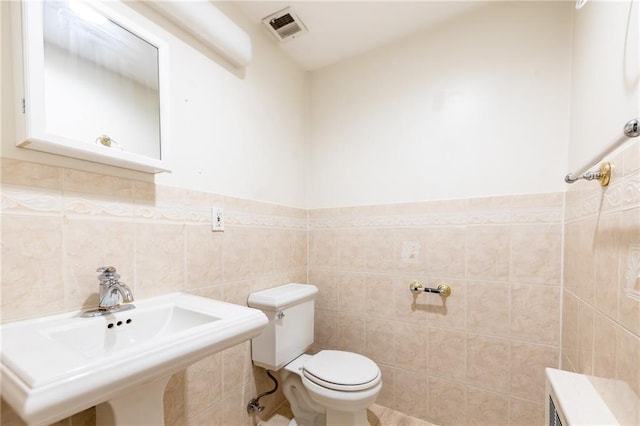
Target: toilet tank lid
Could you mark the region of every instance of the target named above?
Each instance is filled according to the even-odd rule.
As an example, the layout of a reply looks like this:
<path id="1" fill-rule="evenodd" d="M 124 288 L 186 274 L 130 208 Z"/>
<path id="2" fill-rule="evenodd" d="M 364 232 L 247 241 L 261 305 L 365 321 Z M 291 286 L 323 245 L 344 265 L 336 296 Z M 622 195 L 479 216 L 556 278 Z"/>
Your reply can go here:
<path id="1" fill-rule="evenodd" d="M 318 292 L 317 286 L 306 284 L 291 283 L 288 284 L 256 292 L 250 294 L 248 298 L 248 306 L 251 307 L 266 310 L 281 310 L 309 300 L 313 300 Z"/>

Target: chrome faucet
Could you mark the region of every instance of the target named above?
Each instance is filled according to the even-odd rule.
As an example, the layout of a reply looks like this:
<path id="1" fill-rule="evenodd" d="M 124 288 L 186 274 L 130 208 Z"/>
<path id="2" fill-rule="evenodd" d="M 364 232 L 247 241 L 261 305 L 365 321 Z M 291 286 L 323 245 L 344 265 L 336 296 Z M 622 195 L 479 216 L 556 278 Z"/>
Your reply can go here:
<path id="1" fill-rule="evenodd" d="M 135 308 L 133 304 L 134 298 L 130 288 L 125 284 L 119 281 L 120 275 L 116 272 L 116 268 L 112 266 L 107 266 L 96 269 L 101 274 L 97 277 L 100 283 L 99 287 L 98 308 L 83 312 L 79 315 L 82 317 L 94 317 L 101 316 L 128 310 Z M 122 298 L 122 305 L 119 303 Z"/>
<path id="2" fill-rule="evenodd" d="M 133 294 L 126 284 L 119 282 L 120 275 L 116 272 L 116 268 L 112 266 L 98 267 L 97 272 L 102 273 L 97 277 L 100 282 L 99 287 L 99 302 L 98 309 L 103 310 L 117 310 L 120 306 L 120 296 L 122 299 L 122 303 L 130 303 L 134 301 Z"/>

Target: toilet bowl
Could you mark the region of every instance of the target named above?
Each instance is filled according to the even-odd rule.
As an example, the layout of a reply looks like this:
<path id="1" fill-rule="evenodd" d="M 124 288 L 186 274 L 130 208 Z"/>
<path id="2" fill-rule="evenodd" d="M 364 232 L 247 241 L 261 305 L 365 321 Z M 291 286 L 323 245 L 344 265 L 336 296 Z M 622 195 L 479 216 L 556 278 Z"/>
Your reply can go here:
<path id="1" fill-rule="evenodd" d="M 316 286 L 304 284 L 289 284 L 249 295 L 249 306 L 262 309 L 269 319 L 269 324 L 263 333 L 252 340 L 252 358 L 255 365 L 275 371 L 283 369 L 281 376 L 283 392 L 290 404 L 294 417 L 290 425 L 311 426 L 367 426 L 367 407 L 374 402 L 382 386 L 382 378 L 380 370 L 374 362 L 365 356 L 351 352 L 332 350 L 323 350 L 314 355 L 304 354 L 313 342 L 313 327 L 314 301 L 317 290 Z"/>

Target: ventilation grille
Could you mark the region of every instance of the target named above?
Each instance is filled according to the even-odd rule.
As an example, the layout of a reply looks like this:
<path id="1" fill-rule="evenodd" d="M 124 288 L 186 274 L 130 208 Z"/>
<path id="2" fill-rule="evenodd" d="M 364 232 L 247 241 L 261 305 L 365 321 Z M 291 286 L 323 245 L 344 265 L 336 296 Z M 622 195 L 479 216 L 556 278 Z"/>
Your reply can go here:
<path id="1" fill-rule="evenodd" d="M 549 396 L 549 421 L 548 426 L 562 426 L 562 423 L 558 413 L 556 409 L 555 405 L 551 396 Z"/>
<path id="2" fill-rule="evenodd" d="M 297 15 L 293 12 L 291 8 L 289 7 L 275 13 L 264 18 L 262 21 L 274 36 L 281 42 L 295 38 L 300 35 L 307 32 L 307 28 Z"/>

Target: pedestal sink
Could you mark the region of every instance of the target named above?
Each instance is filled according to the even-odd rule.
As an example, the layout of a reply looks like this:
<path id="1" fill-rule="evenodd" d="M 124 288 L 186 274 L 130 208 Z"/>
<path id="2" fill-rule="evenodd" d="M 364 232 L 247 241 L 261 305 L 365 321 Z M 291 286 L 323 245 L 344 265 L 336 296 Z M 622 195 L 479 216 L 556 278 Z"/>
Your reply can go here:
<path id="1" fill-rule="evenodd" d="M 137 302 L 135 309 L 91 318 L 80 317 L 80 311 L 7 324 L 1 327 L 2 346 L 0 360 L 2 396 L 17 413 L 30 425 L 50 424 L 97 404 L 97 421 L 99 425 L 120 425 L 163 424 L 163 391 L 171 375 L 207 356 L 252 338 L 259 334 L 269 321 L 260 310 L 181 293 L 174 293 Z"/>

